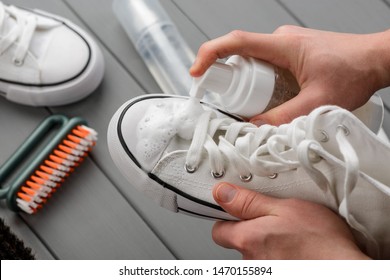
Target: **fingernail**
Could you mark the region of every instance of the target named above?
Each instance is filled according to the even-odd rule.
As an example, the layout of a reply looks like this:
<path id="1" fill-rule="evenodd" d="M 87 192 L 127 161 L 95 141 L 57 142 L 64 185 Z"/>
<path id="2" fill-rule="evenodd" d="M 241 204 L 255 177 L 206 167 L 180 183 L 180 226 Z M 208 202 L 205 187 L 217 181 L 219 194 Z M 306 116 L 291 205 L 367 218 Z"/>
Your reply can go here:
<path id="1" fill-rule="evenodd" d="M 198 66 L 197 65 L 197 59 L 195 59 L 192 64 L 189 70 L 189 71 L 191 74 L 197 71 Z"/>
<path id="2" fill-rule="evenodd" d="M 217 189 L 216 194 L 217 199 L 221 202 L 226 203 L 231 202 L 234 198 L 236 194 L 237 190 L 236 188 L 228 184 L 220 184 Z"/>

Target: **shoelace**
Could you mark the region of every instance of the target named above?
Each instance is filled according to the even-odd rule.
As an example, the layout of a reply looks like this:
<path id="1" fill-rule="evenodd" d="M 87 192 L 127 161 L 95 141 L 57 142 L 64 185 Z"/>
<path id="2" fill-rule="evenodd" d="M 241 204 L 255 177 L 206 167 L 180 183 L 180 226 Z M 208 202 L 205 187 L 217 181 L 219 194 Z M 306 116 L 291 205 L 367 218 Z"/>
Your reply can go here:
<path id="1" fill-rule="evenodd" d="M 0 28 L 2 28 L 6 21 L 10 17 L 14 18 L 16 22 L 15 26 L 6 34 L 3 35 L 0 40 L 0 56 L 17 41 L 17 46 L 13 58 L 13 62 L 17 65 L 22 65 L 27 54 L 30 42 L 37 27 L 37 19 L 35 15 L 23 13 L 14 6 L 6 6 L 0 2 Z"/>
<path id="2" fill-rule="evenodd" d="M 337 127 L 336 140 L 343 158 L 345 168 L 344 193 L 343 200 L 339 203 L 334 189 L 325 175 L 313 165 L 318 162 L 330 156 L 314 138 L 317 120 L 323 114 L 329 111 L 341 109 L 335 106 L 324 106 L 313 111 L 310 115 L 297 118 L 290 123 L 277 127 L 269 125 L 258 127 L 249 123 L 240 123 L 231 119 L 217 118 L 210 112 L 204 112 L 200 117 L 195 128 L 193 139 L 187 154 L 185 167 L 188 172 L 195 172 L 202 159 L 202 153 L 207 152 L 212 176 L 219 178 L 225 174 L 224 161 L 228 160 L 243 182 L 251 181 L 253 175 L 260 176 L 268 176 L 275 179 L 278 173 L 296 169 L 301 165 L 319 188 L 326 193 L 330 192 L 338 208 L 339 214 L 344 217 L 350 226 L 364 235 L 369 244 L 368 249 L 371 255 L 378 255 L 379 248 L 375 239 L 362 224 L 357 221 L 350 212 L 349 197 L 356 184 L 359 174 L 359 160 L 356 152 L 348 140 L 349 129 L 341 124 Z M 224 136 L 219 136 L 219 143 L 215 143 L 214 136 L 218 133 L 225 132 Z M 380 189 L 384 193 L 389 196 L 389 191 Z M 286 151 L 295 151 L 294 156 Z"/>

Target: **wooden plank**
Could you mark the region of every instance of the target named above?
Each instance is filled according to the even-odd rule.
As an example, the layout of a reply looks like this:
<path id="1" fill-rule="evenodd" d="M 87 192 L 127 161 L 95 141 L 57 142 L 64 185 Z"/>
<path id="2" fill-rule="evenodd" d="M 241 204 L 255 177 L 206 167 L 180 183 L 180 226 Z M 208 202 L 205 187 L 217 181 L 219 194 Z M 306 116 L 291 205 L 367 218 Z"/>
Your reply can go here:
<path id="1" fill-rule="evenodd" d="M 174 0 L 174 2 L 198 27 L 209 39 L 223 35 L 233 30 L 238 29 L 255 32 L 271 33 L 279 26 L 285 24 L 297 24 L 296 20 L 273 0 L 247 0 L 243 1 L 231 0 L 215 0 L 211 1 L 207 0 Z"/>
<path id="2" fill-rule="evenodd" d="M 0 153 L 0 165 L 6 161 L 18 147 L 22 142 L 32 131 L 48 113 L 45 109 L 38 109 L 15 104 L 1 98 L 0 101 L 0 130 L 1 128 L 0 139 L 1 146 Z M 54 257 L 42 242 L 39 237 L 29 227 L 21 216 L 8 209 L 4 199 L 0 203 L 0 217 L 4 219 L 6 224 L 11 228 L 11 231 L 29 247 L 33 250 L 33 253 L 37 259 L 53 259 Z"/>
<path id="3" fill-rule="evenodd" d="M 373 0 L 369 1 L 363 0 L 346 0 L 342 1 L 334 0 L 323 1 L 319 0 L 297 0 L 293 1 L 283 0 L 279 1 L 284 4 L 287 9 L 302 21 L 304 25 L 308 27 L 341 32 L 364 33 L 368 33 L 380 31 L 388 29 L 390 25 L 389 8 L 382 0 Z"/>
<path id="4" fill-rule="evenodd" d="M 134 259 L 138 258 L 147 259 L 173 259 L 172 254 L 129 204 L 112 183 L 101 171 L 92 160 L 88 160 L 65 182 L 64 187 L 55 195 L 44 209 L 35 216 L 26 218 L 29 224 L 46 243 L 59 259 Z M 71 116 L 76 115 L 96 120 L 100 125 L 96 126 L 99 132 L 99 128 L 105 126 L 107 122 L 99 122 L 99 118 L 95 117 L 100 115 L 101 111 L 107 112 L 110 107 L 100 103 L 99 96 L 103 95 L 108 99 L 116 99 L 119 103 L 123 100 L 113 98 L 112 92 L 102 92 L 104 85 L 96 91 L 93 96 L 79 104 L 73 109 L 73 105 L 52 109 L 57 113 L 64 113 Z M 35 7 L 64 16 L 78 23 L 72 11 L 61 1 L 40 0 L 34 3 Z M 140 90 L 126 73 L 126 78 L 133 86 L 127 87 L 126 90 L 133 88 Z M 97 156 L 100 150 L 107 150 L 106 145 L 98 145 L 95 150 Z M 14 1 L 14 4 L 23 5 L 21 4 L 31 5 L 26 1 Z M 105 133 L 101 133 L 101 139 L 105 139 Z M 112 61 L 105 52 L 106 60 Z M 85 114 L 85 109 L 90 114 Z M 93 121 L 91 126 L 95 127 Z M 128 85 L 122 82 L 123 86 Z"/>
<path id="5" fill-rule="evenodd" d="M 30 224 L 56 253 L 60 259 L 172 259 L 173 257 L 163 244 L 147 226 L 106 177 L 96 167 L 89 158 L 69 177 L 62 187 L 52 197 L 45 207 L 35 215 L 28 218 Z"/>

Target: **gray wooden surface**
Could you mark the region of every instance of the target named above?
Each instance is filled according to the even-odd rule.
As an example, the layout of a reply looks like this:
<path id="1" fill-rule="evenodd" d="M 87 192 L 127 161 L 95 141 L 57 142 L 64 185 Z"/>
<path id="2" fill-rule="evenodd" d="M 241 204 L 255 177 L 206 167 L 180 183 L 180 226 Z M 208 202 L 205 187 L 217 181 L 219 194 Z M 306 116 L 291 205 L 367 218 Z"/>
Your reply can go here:
<path id="1" fill-rule="evenodd" d="M 4 3 L 45 10 L 69 18 L 92 34 L 103 50 L 106 66 L 103 83 L 91 96 L 80 102 L 68 106 L 48 108 L 32 108 L 11 103 L 0 98 L 0 163 L 4 162 L 24 139 L 46 115 L 57 113 L 83 117 L 100 133 L 99 142 L 92 155 L 67 181 L 64 186 L 38 214 L 33 216 L 14 213 L 6 209 L 4 202 L 0 201 L 0 214 L 17 234 L 32 248 L 39 259 L 239 259 L 239 253 L 216 246 L 211 239 L 211 230 L 213 222 L 172 213 L 158 207 L 138 193 L 120 174 L 113 164 L 108 153 L 106 138 L 107 125 L 115 110 L 127 100 L 137 95 L 161 91 L 138 55 L 113 14 L 110 0 L 9 0 Z M 236 29 L 270 33 L 282 24 L 292 24 L 321 29 L 344 32 L 365 33 L 383 30 L 390 27 L 390 1 L 374 0 L 293 0 L 161 0 L 162 4 L 177 26 L 195 53 L 202 42 Z M 387 111 L 384 126 L 385 131 L 390 135 L 390 115 Z M 381 91 L 386 103 L 390 105 L 390 96 L 388 88 Z"/>

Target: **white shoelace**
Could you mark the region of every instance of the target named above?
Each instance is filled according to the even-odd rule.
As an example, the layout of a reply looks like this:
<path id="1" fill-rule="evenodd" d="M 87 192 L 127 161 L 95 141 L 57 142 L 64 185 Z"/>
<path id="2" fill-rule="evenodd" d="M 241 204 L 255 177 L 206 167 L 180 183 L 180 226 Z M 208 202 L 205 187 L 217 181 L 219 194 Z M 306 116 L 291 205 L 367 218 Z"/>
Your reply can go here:
<path id="1" fill-rule="evenodd" d="M 23 13 L 14 6 L 6 6 L 0 2 L 0 29 L 2 28 L 6 20 L 9 20 L 9 17 L 14 18 L 16 22 L 15 26 L 11 28 L 8 34 L 4 34 L 0 39 L 0 55 L 2 55 L 6 50 L 12 46 L 17 42 L 17 46 L 14 54 L 13 61 L 16 65 L 22 65 L 27 54 L 30 42 L 37 27 L 37 20 L 35 14 L 29 14 Z"/>
<path id="2" fill-rule="evenodd" d="M 215 118 L 215 114 L 206 111 L 201 116 L 195 128 L 193 139 L 186 158 L 186 168 L 188 172 L 195 172 L 202 159 L 202 152 L 207 151 L 209 163 L 213 177 L 218 178 L 224 176 L 224 161 L 228 160 L 243 181 L 250 181 L 253 175 L 262 176 L 276 177 L 278 173 L 296 169 L 301 165 L 322 191 L 331 193 L 335 203 L 339 206 L 339 214 L 344 217 L 350 226 L 363 234 L 370 244 L 368 247 L 374 256 L 379 253 L 377 242 L 364 226 L 357 221 L 350 212 L 349 197 L 356 184 L 359 174 L 359 160 L 356 152 L 348 140 L 349 129 L 342 125 L 337 128 L 336 140 L 344 160 L 345 169 L 344 196 L 343 200 L 339 203 L 334 189 L 325 175 L 313 165 L 323 158 L 328 158 L 328 154 L 314 138 L 316 123 L 320 115 L 333 110 L 340 110 L 335 106 L 324 106 L 313 111 L 310 115 L 297 118 L 290 123 L 277 127 L 269 125 L 258 127 L 249 123 L 243 123 L 228 119 Z M 213 138 L 218 133 L 225 132 L 224 136 L 220 136 L 218 145 Z M 295 151 L 293 159 L 291 157 L 291 150 Z M 379 189 L 387 195 L 389 195 L 386 191 Z"/>

